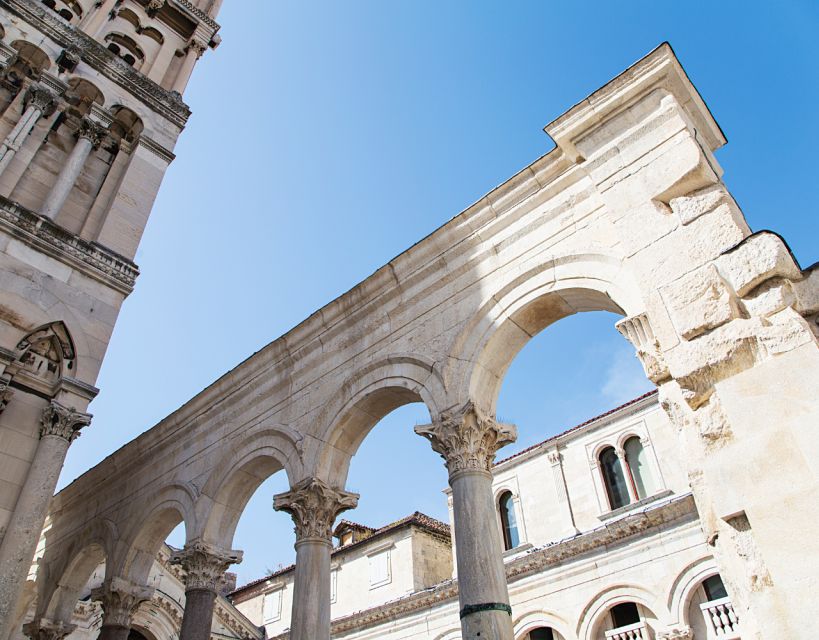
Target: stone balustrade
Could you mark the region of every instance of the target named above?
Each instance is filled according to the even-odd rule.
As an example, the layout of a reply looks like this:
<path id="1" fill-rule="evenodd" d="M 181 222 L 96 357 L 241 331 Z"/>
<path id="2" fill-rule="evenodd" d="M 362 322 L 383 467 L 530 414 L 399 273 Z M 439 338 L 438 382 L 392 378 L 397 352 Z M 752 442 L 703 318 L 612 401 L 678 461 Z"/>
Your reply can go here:
<path id="1" fill-rule="evenodd" d="M 708 639 L 717 638 L 723 640 L 736 640 L 740 639 L 739 620 L 735 612 L 730 598 L 727 597 L 703 603 L 700 605 L 708 631 Z"/>
<path id="2" fill-rule="evenodd" d="M 641 621 L 634 624 L 616 628 L 604 633 L 606 640 L 650 640 L 649 629 L 645 622 Z"/>

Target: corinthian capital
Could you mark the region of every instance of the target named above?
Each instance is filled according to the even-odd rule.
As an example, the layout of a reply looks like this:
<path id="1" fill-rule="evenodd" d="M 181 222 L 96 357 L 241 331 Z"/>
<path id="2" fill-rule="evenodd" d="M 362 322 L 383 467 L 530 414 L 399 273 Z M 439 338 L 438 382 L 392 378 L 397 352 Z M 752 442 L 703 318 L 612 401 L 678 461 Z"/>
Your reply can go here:
<path id="1" fill-rule="evenodd" d="M 24 103 L 26 107 L 32 106 L 45 114 L 50 111 L 55 104 L 56 98 L 55 94 L 50 90 L 39 84 L 32 84 L 28 89 L 24 97 Z"/>
<path id="2" fill-rule="evenodd" d="M 415 432 L 430 441 L 432 448 L 444 458 L 450 476 L 462 471 L 471 470 L 490 472 L 497 451 L 504 446 L 515 441 L 517 437 L 516 427 L 510 424 L 498 423 L 494 418 L 482 412 L 470 401 L 460 409 L 443 413 L 438 421 L 428 425 L 416 425 Z"/>
<path id="3" fill-rule="evenodd" d="M 77 134 L 80 139 L 86 139 L 90 141 L 95 149 L 100 146 L 108 131 L 102 126 L 96 122 L 88 118 L 83 118 L 77 131 Z"/>
<path id="4" fill-rule="evenodd" d="M 109 582 L 91 591 L 92 600 L 101 601 L 103 609 L 103 625 L 130 628 L 133 617 L 142 602 L 149 600 L 153 596 L 154 589 L 140 586 L 120 578 L 115 578 Z"/>
<path id="5" fill-rule="evenodd" d="M 66 408 L 53 400 L 49 405 L 44 408 L 41 419 L 40 437 L 51 436 L 57 436 L 65 439 L 70 443 L 79 436 L 81 429 L 89 424 L 92 418 L 90 414 L 78 412 L 73 408 Z"/>
<path id="6" fill-rule="evenodd" d="M 76 629 L 76 625 L 65 623 L 61 621 L 57 622 L 45 619 L 36 619 L 24 625 L 23 626 L 23 633 L 33 640 L 61 640 Z"/>
<path id="7" fill-rule="evenodd" d="M 336 517 L 342 512 L 356 507 L 359 496 L 356 494 L 332 488 L 318 478 L 309 478 L 297 484 L 291 491 L 274 496 L 274 509 L 284 511 L 290 514 L 294 521 L 297 540 L 308 538 L 319 538 L 330 541 L 332 525 Z"/>
<path id="8" fill-rule="evenodd" d="M 239 564 L 242 559 L 242 552 L 237 550 L 223 550 L 202 541 L 198 540 L 187 544 L 183 549 L 174 553 L 170 560 L 172 564 L 180 564 L 186 573 L 185 582 L 186 590 L 193 590 L 198 589 L 216 592 L 220 579 L 231 564 Z"/>

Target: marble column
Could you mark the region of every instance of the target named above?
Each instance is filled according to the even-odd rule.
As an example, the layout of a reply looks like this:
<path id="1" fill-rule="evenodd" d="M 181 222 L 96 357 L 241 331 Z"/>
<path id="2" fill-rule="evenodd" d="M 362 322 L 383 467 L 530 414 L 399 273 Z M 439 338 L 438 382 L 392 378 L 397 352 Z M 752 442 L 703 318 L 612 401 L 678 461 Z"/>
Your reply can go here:
<path id="1" fill-rule="evenodd" d="M 102 126 L 87 118 L 83 118 L 77 133 L 78 139 L 73 149 L 62 168 L 41 209 L 41 214 L 54 220 L 62 208 L 83 168 L 92 150 L 99 147 L 105 135 L 106 131 Z"/>
<path id="2" fill-rule="evenodd" d="M 98 640 L 127 640 L 130 630 L 133 618 L 141 603 L 150 599 L 155 589 L 140 586 L 121 578 L 114 578 L 91 592 L 92 599 L 102 602 L 103 618 Z"/>
<path id="3" fill-rule="evenodd" d="M 90 10 L 88 16 L 81 22 L 81 28 L 88 36 L 95 37 L 102 27 L 110 18 L 111 13 L 122 0 L 103 0 L 97 8 Z"/>
<path id="4" fill-rule="evenodd" d="M 295 486 L 291 491 L 274 496 L 274 508 L 291 514 L 295 525 L 296 539 L 295 547 L 297 555 L 294 577 L 294 591 L 291 620 L 290 640 L 330 640 L 330 624 L 332 526 L 336 517 L 343 511 L 356 507 L 359 495 L 332 488 L 317 478 L 308 478 Z"/>
<path id="5" fill-rule="evenodd" d="M 32 85 L 26 92 L 23 103 L 25 107 L 21 118 L 0 146 L 0 175 L 4 172 L 17 152 L 28 136 L 41 116 L 48 113 L 53 107 L 55 100 L 55 95 L 48 89 L 39 85 Z"/>
<path id="6" fill-rule="evenodd" d="M 630 467 L 628 464 L 627 457 L 624 449 L 620 447 L 616 447 L 615 452 L 620 464 L 623 476 L 629 496 L 630 503 L 633 503 L 639 500 L 635 489 Z"/>
<path id="7" fill-rule="evenodd" d="M 192 38 L 186 49 L 186 54 L 172 87 L 172 90 L 177 92 L 181 95 L 184 91 L 192 74 L 194 66 L 206 49 L 206 45 Z"/>
<path id="8" fill-rule="evenodd" d="M 66 623 L 59 621 L 57 622 L 45 619 L 38 619 L 23 625 L 23 633 L 33 640 L 61 640 L 76 629 L 76 625 Z"/>
<path id="9" fill-rule="evenodd" d="M 0 547 L 0 638 L 8 637 L 18 600 L 23 589 L 51 499 L 70 444 L 79 434 L 80 429 L 90 423 L 91 416 L 63 406 L 53 400 L 43 411 L 41 418 L 40 440 Z"/>
<path id="10" fill-rule="evenodd" d="M 182 566 L 186 573 L 185 580 L 185 607 L 179 640 L 210 640 L 213 612 L 219 582 L 229 565 L 241 563 L 242 552 L 234 550 L 226 551 L 199 540 L 185 544 L 184 548 L 173 555 L 171 562 Z"/>
<path id="11" fill-rule="evenodd" d="M 452 490 L 454 525 L 462 634 L 463 640 L 514 640 L 512 618 L 502 554 L 503 548 L 492 491 L 492 466 L 496 453 L 500 448 L 516 439 L 516 428 L 512 425 L 499 423 L 470 402 L 462 408 L 444 413 L 434 424 L 416 426 L 414 431 L 430 441 L 432 448 L 444 458 L 449 474 L 449 483 Z"/>

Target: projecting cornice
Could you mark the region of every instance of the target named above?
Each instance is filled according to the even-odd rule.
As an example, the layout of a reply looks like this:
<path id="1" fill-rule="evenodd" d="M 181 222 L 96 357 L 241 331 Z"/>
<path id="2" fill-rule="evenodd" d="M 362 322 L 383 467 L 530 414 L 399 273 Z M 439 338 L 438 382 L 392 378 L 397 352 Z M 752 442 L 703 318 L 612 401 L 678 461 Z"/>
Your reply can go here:
<path id="1" fill-rule="evenodd" d="M 140 271 L 134 263 L 98 244 L 86 241 L 53 222 L 49 218 L 42 216 L 0 196 L 0 229 L 24 242 L 28 245 L 72 267 L 126 295 L 130 294 Z"/>
<path id="2" fill-rule="evenodd" d="M 77 49 L 82 61 L 101 74 L 141 100 L 153 110 L 179 127 L 184 127 L 191 112 L 178 93 L 167 91 L 134 69 L 95 40 L 76 29 L 43 5 L 33 0 L 0 0 L 0 8 L 20 17 L 63 47 L 73 47 Z"/>

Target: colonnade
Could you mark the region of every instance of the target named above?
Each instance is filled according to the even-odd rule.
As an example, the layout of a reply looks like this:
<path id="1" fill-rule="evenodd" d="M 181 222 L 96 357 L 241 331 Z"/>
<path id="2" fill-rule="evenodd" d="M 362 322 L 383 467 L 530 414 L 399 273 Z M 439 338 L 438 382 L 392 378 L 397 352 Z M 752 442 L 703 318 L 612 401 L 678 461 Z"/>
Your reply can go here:
<path id="1" fill-rule="evenodd" d="M 497 450 L 516 439 L 516 427 L 497 422 L 470 403 L 458 409 L 444 413 L 433 424 L 416 426 L 415 431 L 430 442 L 432 448 L 442 456 L 449 473 L 449 483 L 452 490 L 461 622 L 464 639 L 513 640 L 513 625 L 492 491 L 492 466 Z M 295 484 L 290 491 L 274 496 L 274 509 L 291 514 L 296 534 L 296 562 L 290 636 L 292 640 L 330 640 L 330 627 L 332 526 L 339 513 L 356 507 L 359 495 L 329 486 L 323 479 L 311 476 Z M 209 640 L 215 602 L 221 577 L 230 565 L 241 562 L 242 551 L 222 549 L 200 539 L 188 543 L 170 559 L 185 570 L 185 606 L 180 635 L 180 640 Z M 92 593 L 92 598 L 101 602 L 103 611 L 100 640 L 126 640 L 135 614 L 140 604 L 151 598 L 152 590 L 115 576 Z M 73 630 L 69 622 L 39 619 L 26 626 L 25 631 L 32 639 L 59 640 Z M 61 424 L 81 424 L 81 418 L 65 416 Z M 42 486 L 44 498 L 53 490 L 56 475 L 49 487 Z M 63 457 L 69 440 L 63 439 L 60 447 Z"/>

